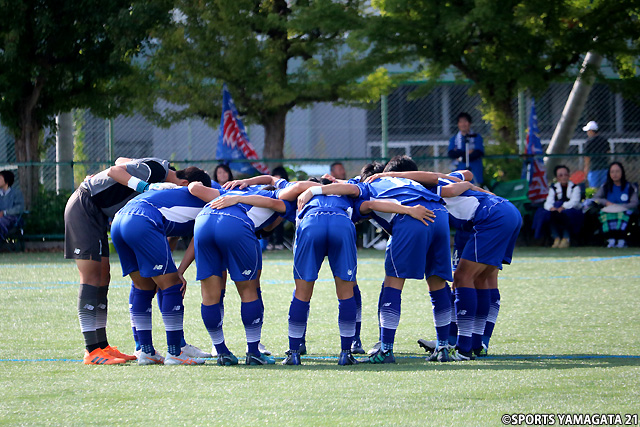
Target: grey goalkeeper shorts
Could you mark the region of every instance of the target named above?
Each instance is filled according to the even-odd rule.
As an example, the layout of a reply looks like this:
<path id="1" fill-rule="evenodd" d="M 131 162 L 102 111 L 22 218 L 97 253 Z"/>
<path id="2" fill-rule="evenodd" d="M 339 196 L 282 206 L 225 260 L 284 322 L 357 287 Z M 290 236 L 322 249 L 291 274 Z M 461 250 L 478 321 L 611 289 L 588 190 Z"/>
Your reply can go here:
<path id="1" fill-rule="evenodd" d="M 109 250 L 107 232 L 109 223 L 107 217 L 93 202 L 88 191 L 82 188 L 78 188 L 69 199 L 66 205 L 64 214 L 65 230 L 65 244 L 64 255 L 66 259 L 75 259 L 101 261 L 102 257 L 109 257 Z"/>

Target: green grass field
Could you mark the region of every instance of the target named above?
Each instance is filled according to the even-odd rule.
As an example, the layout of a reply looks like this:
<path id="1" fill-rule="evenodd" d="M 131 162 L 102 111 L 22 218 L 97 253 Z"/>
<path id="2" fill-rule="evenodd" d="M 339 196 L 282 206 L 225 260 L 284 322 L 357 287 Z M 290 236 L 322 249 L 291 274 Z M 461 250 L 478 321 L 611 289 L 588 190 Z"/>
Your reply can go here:
<path id="1" fill-rule="evenodd" d="M 328 266 L 324 266 L 312 300 L 307 339 L 310 354 L 303 358 L 303 366 L 220 367 L 214 364 L 193 367 L 135 366 L 86 366 L 80 363 L 83 347 L 76 312 L 78 278 L 74 263 L 63 260 L 61 254 L 0 254 L 0 424 L 229 425 L 334 425 L 338 424 L 381 425 L 501 425 L 502 413 L 640 413 L 640 252 L 637 248 L 621 249 L 580 248 L 554 251 L 542 248 L 518 248 L 512 265 L 505 268 L 500 277 L 502 306 L 487 360 L 443 364 L 427 363 L 415 340 L 435 336 L 426 282 L 408 281 L 403 292 L 402 316 L 396 339 L 397 365 L 336 366 L 339 343 L 336 296 Z M 287 315 L 292 289 L 292 253 L 265 253 L 262 280 L 263 297 L 266 308 L 262 342 L 280 358 L 287 347 Z M 383 271 L 383 252 L 360 251 L 358 279 L 363 295 L 363 342 L 366 348 L 377 341 L 376 307 Z M 122 277 L 117 257 L 112 258 L 108 340 L 125 352 L 134 351 L 128 315 L 129 282 Z M 186 276 L 190 283 L 185 303 L 185 335 L 188 342 L 208 350 L 212 345 L 200 317 L 200 292 L 193 265 Z M 239 299 L 230 282 L 225 301 L 225 335 L 230 349 L 238 356 L 245 354 L 244 332 L 240 318 Z M 162 321 L 154 302 L 155 345 L 157 349 L 166 350 Z"/>

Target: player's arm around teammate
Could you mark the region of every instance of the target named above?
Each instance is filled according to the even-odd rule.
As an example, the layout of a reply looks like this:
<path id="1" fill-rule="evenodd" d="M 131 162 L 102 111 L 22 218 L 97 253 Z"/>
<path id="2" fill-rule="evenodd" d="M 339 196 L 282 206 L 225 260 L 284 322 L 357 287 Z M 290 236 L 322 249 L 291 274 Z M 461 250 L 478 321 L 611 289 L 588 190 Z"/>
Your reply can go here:
<path id="1" fill-rule="evenodd" d="M 132 316 L 141 348 L 138 364 L 175 364 L 192 365 L 205 363 L 203 359 L 192 358 L 182 353 L 184 307 L 183 300 L 186 284 L 183 274 L 192 261 L 193 247 L 191 243 L 178 269 L 175 265 L 167 237 L 192 233 L 196 215 L 204 207 L 204 202 L 190 194 L 185 187 L 170 189 L 153 190 L 132 200 L 116 214 L 112 226 L 112 239 L 118 251 L 124 275 L 129 275 L 134 284 L 131 306 Z M 168 351 L 165 359 L 159 355 L 153 346 L 151 327 L 151 306 L 157 287 L 162 294 L 161 311 L 166 330 Z M 198 169 L 181 184 L 186 185 L 189 179 L 210 180 L 204 171 Z"/>

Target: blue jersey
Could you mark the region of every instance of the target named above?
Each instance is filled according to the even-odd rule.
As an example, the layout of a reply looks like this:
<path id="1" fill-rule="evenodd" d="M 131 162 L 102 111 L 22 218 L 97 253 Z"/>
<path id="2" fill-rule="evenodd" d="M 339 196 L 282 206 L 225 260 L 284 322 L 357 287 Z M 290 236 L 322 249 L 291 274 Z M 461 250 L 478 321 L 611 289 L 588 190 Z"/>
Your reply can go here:
<path id="1" fill-rule="evenodd" d="M 438 195 L 428 190 L 420 184 L 410 179 L 394 177 L 384 177 L 376 180 L 371 183 L 361 183 L 356 184 L 360 190 L 360 195 L 355 206 L 359 212 L 360 206 L 363 201 L 376 200 L 376 199 L 387 200 L 404 205 L 412 206 L 424 202 L 434 202 L 445 205 L 444 200 Z M 390 234 L 392 229 L 392 221 L 396 214 L 373 211 L 371 215 L 373 221 Z"/>
<path id="2" fill-rule="evenodd" d="M 354 199 L 346 196 L 330 195 L 314 195 L 311 199 L 298 214 L 298 219 L 302 219 L 306 215 L 313 211 L 334 211 L 340 213 L 344 212 L 345 215 L 350 219 L 352 218 L 354 203 Z"/>
<path id="3" fill-rule="evenodd" d="M 151 190 L 139 195 L 130 201 L 119 211 L 117 215 L 129 214 L 134 215 L 138 214 L 146 216 L 155 221 L 161 221 L 166 236 L 181 236 L 188 235 L 193 233 L 194 223 L 196 217 L 200 212 L 204 206 L 205 202 L 190 194 L 187 187 L 176 188 L 160 190 Z"/>
<path id="4" fill-rule="evenodd" d="M 507 200 L 488 193 L 472 190 L 467 190 L 458 196 L 446 198 L 446 207 L 450 215 L 450 225 L 457 229 L 469 231 L 475 223 L 487 217 L 492 206 Z M 442 187 L 454 182 L 447 179 L 439 179 L 437 186 L 430 188 L 439 195 Z"/>
<path id="5" fill-rule="evenodd" d="M 295 206 L 290 202 L 284 201 L 286 208 L 286 212 L 282 213 L 276 212 L 270 209 L 254 206 L 249 204 L 241 203 L 219 210 L 213 208 L 208 204 L 206 204 L 200 215 L 207 215 L 216 214 L 233 216 L 242 220 L 255 230 L 259 230 L 268 226 L 274 222 L 280 215 L 286 219 L 295 218 Z M 279 193 L 278 191 L 263 190 L 257 186 L 252 186 L 241 190 L 234 190 L 222 193 L 221 197 L 227 195 L 237 195 L 241 196 L 256 195 L 276 199 Z"/>

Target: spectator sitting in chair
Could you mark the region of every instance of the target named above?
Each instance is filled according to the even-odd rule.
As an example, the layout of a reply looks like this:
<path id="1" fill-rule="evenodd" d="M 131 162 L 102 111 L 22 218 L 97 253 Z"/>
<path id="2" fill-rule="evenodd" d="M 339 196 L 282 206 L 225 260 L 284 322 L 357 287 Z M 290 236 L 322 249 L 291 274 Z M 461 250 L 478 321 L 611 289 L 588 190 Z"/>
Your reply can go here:
<path id="1" fill-rule="evenodd" d="M 625 237 L 630 216 L 638 206 L 639 202 L 637 185 L 626 180 L 626 176 L 623 165 L 619 162 L 613 162 L 609 167 L 606 181 L 598 190 L 592 199 L 598 204 L 604 206 L 600 212 L 600 221 L 602 225 L 602 230 L 607 241 L 607 247 L 610 248 L 616 247 L 623 248 L 627 246 Z"/>
<path id="2" fill-rule="evenodd" d="M 548 216 L 551 231 L 551 235 L 554 240 L 552 248 L 568 248 L 570 245 L 570 233 L 577 234 L 582 226 L 583 220 L 583 214 L 581 210 L 581 188 L 570 181 L 570 171 L 568 167 L 564 165 L 557 165 L 554 170 L 556 182 L 550 186 L 548 196 L 544 204 L 544 208 Z"/>
<path id="3" fill-rule="evenodd" d="M 19 188 L 12 187 L 14 182 L 14 174 L 10 171 L 6 170 L 4 171 L 0 171 L 0 239 L 4 240 L 6 238 L 9 231 L 17 222 L 24 211 L 24 201 L 23 196 Z"/>

